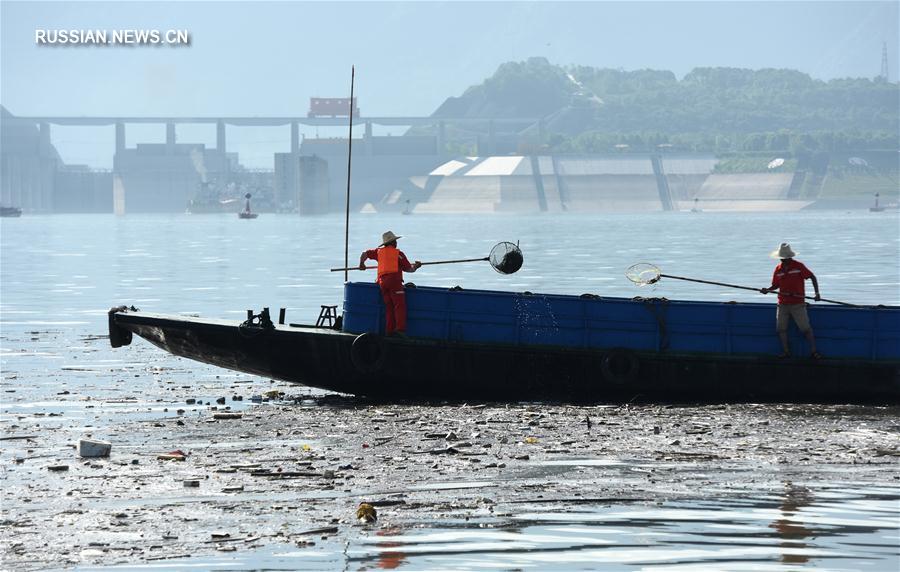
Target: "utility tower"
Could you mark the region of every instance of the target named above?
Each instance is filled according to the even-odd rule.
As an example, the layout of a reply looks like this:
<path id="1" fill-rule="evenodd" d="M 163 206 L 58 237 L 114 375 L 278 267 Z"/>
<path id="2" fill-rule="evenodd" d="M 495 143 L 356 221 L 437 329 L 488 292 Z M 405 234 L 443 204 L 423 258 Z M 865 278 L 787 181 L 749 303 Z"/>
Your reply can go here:
<path id="1" fill-rule="evenodd" d="M 885 82 L 889 82 L 888 56 L 887 55 L 887 45 L 884 41 L 883 45 L 881 65 L 881 71 L 880 76 Z"/>

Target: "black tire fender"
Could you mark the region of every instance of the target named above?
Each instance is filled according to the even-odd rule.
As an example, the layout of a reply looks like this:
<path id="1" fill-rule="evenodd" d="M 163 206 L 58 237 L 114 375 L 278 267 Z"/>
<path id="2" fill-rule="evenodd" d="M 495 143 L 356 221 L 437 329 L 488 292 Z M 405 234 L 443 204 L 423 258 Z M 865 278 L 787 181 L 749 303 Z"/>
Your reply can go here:
<path id="1" fill-rule="evenodd" d="M 619 385 L 624 385 L 633 382 L 637 376 L 640 366 L 639 360 L 632 351 L 622 348 L 616 348 L 611 350 L 602 357 L 600 370 L 603 378 L 607 382 Z"/>
<path id="2" fill-rule="evenodd" d="M 383 368 L 386 361 L 387 353 L 387 349 L 383 337 L 377 334 L 366 332 L 357 336 L 352 343 L 350 350 L 351 363 L 358 372 L 366 374 L 378 372 Z"/>
<path id="3" fill-rule="evenodd" d="M 108 328 L 111 347 L 114 348 L 130 345 L 134 336 L 131 331 L 121 327 L 116 324 L 115 316 L 117 312 L 121 312 L 126 310 L 126 306 L 112 307 L 108 313 Z"/>

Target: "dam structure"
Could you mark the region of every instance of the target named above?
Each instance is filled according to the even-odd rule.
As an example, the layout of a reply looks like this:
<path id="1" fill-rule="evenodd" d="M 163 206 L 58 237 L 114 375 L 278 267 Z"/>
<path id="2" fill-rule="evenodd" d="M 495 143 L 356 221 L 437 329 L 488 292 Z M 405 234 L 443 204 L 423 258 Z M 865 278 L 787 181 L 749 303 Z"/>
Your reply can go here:
<path id="1" fill-rule="evenodd" d="M 312 107 L 307 117 L 112 117 L 16 116 L 2 108 L 2 159 L 3 175 L 0 179 L 0 201 L 34 212 L 182 212 L 206 190 L 223 199 L 252 187 L 260 197 L 260 204 L 310 215 L 343 210 L 348 142 L 347 138 L 301 138 L 299 126 L 347 127 L 349 117 L 316 115 Z M 488 133 L 478 151 L 506 152 L 516 133 L 538 120 L 534 118 L 508 118 L 486 119 L 414 117 L 353 117 L 356 133 L 353 140 L 353 209 L 380 203 L 385 195 L 408 184 L 409 177 L 429 172 L 452 157 L 445 150 L 444 132 L 446 123 L 489 125 Z M 66 165 L 51 142 L 53 125 L 115 129 L 115 147 L 112 170 L 92 169 L 83 165 Z M 252 170 L 242 167 L 238 155 L 227 150 L 228 127 L 284 127 L 290 130 L 290 148 L 272 157 L 272 169 Z M 216 129 L 216 146 L 176 141 L 177 124 L 213 124 Z M 126 129 L 129 124 L 164 124 L 166 142 L 126 144 Z M 374 126 L 431 127 L 435 135 L 380 136 L 372 134 Z"/>
<path id="2" fill-rule="evenodd" d="M 812 200 L 792 200 L 789 195 L 795 173 L 714 174 L 718 161 L 715 156 L 699 154 L 634 154 L 464 157 L 450 160 L 424 176 L 410 178 L 418 192 L 391 195 L 386 200 L 387 205 L 413 203 L 415 212 L 454 213 L 526 212 L 615 212 L 690 211 L 700 205 L 704 211 L 749 211 L 798 210 L 811 204 Z"/>
<path id="3" fill-rule="evenodd" d="M 316 215 L 343 211 L 346 191 L 348 138 L 300 137 L 300 126 L 347 127 L 349 100 L 313 100 L 307 117 L 18 117 L 2 108 L 2 168 L 0 174 L 0 203 L 30 212 L 114 212 L 118 214 L 149 212 L 234 212 L 246 193 L 252 194 L 255 210 Z M 720 171 L 721 161 L 713 154 L 675 152 L 665 148 L 656 153 L 618 152 L 591 154 L 522 153 L 535 133 L 543 133 L 544 120 L 537 118 L 360 117 L 354 101 L 352 153 L 351 210 L 358 212 L 467 213 L 714 211 L 792 211 L 814 206 L 831 183 L 826 176 L 784 166 L 747 173 Z M 51 141 L 53 125 L 113 129 L 115 144 L 112 170 L 65 163 Z M 289 147 L 272 155 L 271 169 L 245 169 L 237 153 L 228 150 L 228 127 L 275 127 L 290 130 Z M 215 127 L 215 146 L 176 140 L 177 124 L 207 124 Z M 165 142 L 125 144 L 129 124 L 158 124 L 165 127 Z M 447 134 L 451 126 L 458 131 L 461 125 L 476 133 L 473 157 L 448 151 Z M 374 126 L 410 127 L 412 135 L 374 135 Z"/>

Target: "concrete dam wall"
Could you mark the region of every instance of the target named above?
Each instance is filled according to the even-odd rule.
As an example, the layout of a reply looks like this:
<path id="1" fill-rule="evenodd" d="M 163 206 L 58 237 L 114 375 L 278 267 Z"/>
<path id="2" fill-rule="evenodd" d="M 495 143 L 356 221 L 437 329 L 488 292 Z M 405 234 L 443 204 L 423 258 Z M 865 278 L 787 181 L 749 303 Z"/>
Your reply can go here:
<path id="1" fill-rule="evenodd" d="M 646 212 L 670 210 L 749 211 L 776 210 L 797 210 L 810 204 L 812 200 L 791 200 L 789 194 L 795 173 L 712 174 L 717 160 L 712 156 L 646 156 L 576 157 L 535 156 L 465 157 L 445 162 L 426 176 L 410 178 L 411 186 L 418 190 L 418 198 L 409 200 L 414 212 L 446 213 L 555 212 Z M 381 208 L 390 209 L 392 205 L 406 204 L 404 196 L 396 195 L 391 203 L 382 203 Z"/>

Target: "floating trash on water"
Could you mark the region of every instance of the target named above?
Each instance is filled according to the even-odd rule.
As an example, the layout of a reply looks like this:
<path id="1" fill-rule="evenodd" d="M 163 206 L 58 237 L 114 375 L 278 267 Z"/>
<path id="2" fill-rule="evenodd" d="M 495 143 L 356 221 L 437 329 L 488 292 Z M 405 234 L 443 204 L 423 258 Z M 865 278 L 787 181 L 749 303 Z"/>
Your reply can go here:
<path id="1" fill-rule="evenodd" d="M 357 519 L 362 523 L 371 523 L 377 521 L 377 511 L 370 503 L 361 502 L 356 512 Z"/>
<path id="2" fill-rule="evenodd" d="M 176 461 L 185 461 L 187 456 L 183 451 L 179 450 L 175 450 L 168 453 L 161 454 L 157 456 L 157 460 Z"/>

